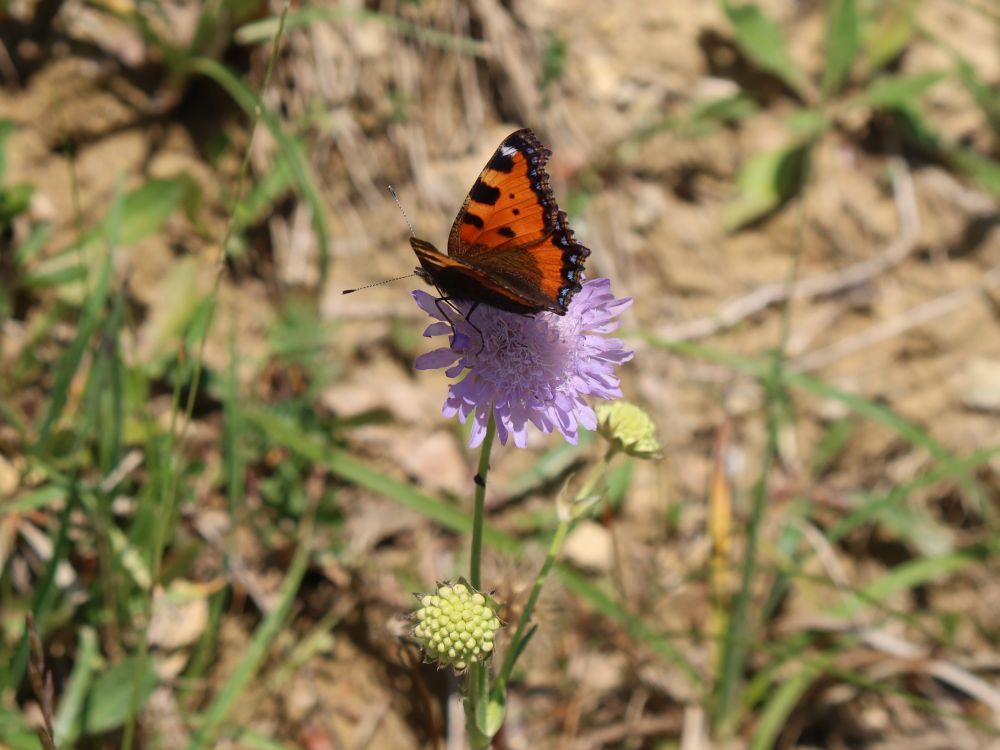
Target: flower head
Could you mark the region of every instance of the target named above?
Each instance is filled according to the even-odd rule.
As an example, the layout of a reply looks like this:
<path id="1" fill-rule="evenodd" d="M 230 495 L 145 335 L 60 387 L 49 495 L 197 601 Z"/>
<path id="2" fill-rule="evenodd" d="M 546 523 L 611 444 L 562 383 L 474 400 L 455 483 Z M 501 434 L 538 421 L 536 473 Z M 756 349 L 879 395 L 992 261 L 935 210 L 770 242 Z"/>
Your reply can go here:
<path id="1" fill-rule="evenodd" d="M 606 404 L 600 404 L 596 410 L 599 423 L 599 431 L 613 446 L 629 455 L 640 458 L 651 458 L 660 457 L 661 447 L 656 434 L 656 428 L 649 416 L 639 407 L 628 402 L 619 400 Z"/>
<path id="2" fill-rule="evenodd" d="M 502 625 L 496 613 L 498 608 L 497 603 L 463 582 L 451 585 L 445 584 L 440 586 L 435 594 L 417 594 L 420 605 L 415 614 L 417 624 L 414 629 L 414 635 L 419 641 L 429 661 L 437 661 L 443 666 L 451 665 L 457 670 L 462 671 L 472 663 L 484 661 L 493 651 L 495 634 Z"/>
<path id="3" fill-rule="evenodd" d="M 491 405 L 500 441 L 504 445 L 511 434 L 517 447 L 526 447 L 529 422 L 545 433 L 558 430 L 569 443 L 576 443 L 578 426 L 593 430 L 598 426 L 594 410 L 584 399 L 590 395 L 612 400 L 622 395 L 614 367 L 633 358 L 620 339 L 604 337 L 618 328 L 618 315 L 631 305 L 631 298 L 615 299 L 608 278 L 587 281 L 573 298 L 564 317 L 546 312 L 527 317 L 481 304 L 475 308 L 471 324 L 466 318 L 472 303 L 458 302 L 462 318 L 422 290 L 412 292 L 416 303 L 435 320 L 424 332 L 425 337 L 452 334 L 450 345 L 419 356 L 415 365 L 419 369 L 447 368 L 448 377 L 465 376 L 451 385 L 442 411 L 446 418 L 457 415 L 463 423 L 470 417 L 474 418 L 469 447 L 477 447 L 485 437 Z M 441 309 L 449 312 L 447 319 Z"/>

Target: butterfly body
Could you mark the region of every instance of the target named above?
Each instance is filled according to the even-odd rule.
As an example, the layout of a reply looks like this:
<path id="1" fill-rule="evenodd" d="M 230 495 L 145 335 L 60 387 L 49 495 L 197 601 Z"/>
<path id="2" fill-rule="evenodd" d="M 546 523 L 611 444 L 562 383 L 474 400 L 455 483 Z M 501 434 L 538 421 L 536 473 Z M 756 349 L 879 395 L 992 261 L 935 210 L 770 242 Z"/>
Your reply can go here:
<path id="1" fill-rule="evenodd" d="M 544 168 L 550 153 L 527 128 L 514 132 L 502 142 L 476 180 L 455 220 L 449 238 L 447 254 L 440 252 L 429 242 L 413 237 L 410 241 L 420 263 L 415 273 L 438 288 L 444 298 L 481 303 L 519 314 L 529 314 L 546 311 L 564 315 L 574 294 L 580 290 L 584 263 L 591 250 L 575 241 L 565 213 L 558 208 Z"/>

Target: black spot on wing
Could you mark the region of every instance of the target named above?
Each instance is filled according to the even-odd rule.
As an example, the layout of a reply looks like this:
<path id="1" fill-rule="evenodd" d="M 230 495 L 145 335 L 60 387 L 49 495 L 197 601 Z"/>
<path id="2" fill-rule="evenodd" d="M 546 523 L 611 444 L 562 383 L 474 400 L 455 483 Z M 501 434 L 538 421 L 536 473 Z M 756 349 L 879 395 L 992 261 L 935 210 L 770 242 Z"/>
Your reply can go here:
<path id="1" fill-rule="evenodd" d="M 487 166 L 490 169 L 503 173 L 508 174 L 512 172 L 514 167 L 514 161 L 512 157 L 505 155 L 499 150 L 494 153 Z"/>
<path id="2" fill-rule="evenodd" d="M 509 227 L 505 226 L 501 227 L 497 230 L 499 234 L 507 238 L 512 238 L 516 237 L 516 232 Z"/>
<path id="3" fill-rule="evenodd" d="M 516 208 L 512 208 L 512 213 L 516 216 L 520 215 L 520 209 Z"/>
<path id="4" fill-rule="evenodd" d="M 479 229 L 483 229 L 484 225 L 483 219 L 476 215 L 470 213 L 466 213 L 463 218 L 463 223 L 471 225 Z"/>
<path id="5" fill-rule="evenodd" d="M 499 188 L 488 185 L 481 180 L 477 179 L 469 194 L 472 200 L 479 203 L 492 206 L 500 199 L 501 192 Z"/>

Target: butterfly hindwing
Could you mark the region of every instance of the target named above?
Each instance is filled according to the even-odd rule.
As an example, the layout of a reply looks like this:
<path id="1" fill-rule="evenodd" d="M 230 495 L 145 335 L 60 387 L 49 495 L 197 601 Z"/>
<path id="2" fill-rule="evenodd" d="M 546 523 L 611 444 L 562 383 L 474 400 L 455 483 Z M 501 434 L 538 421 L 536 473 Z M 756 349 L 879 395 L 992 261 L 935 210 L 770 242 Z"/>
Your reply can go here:
<path id="1" fill-rule="evenodd" d="M 418 274 L 436 286 L 446 299 L 462 299 L 482 302 L 498 308 L 521 314 L 527 314 L 549 309 L 550 304 L 538 287 L 538 280 L 521 272 L 509 275 L 489 272 L 479 268 L 460 258 L 454 258 L 441 252 L 425 241 L 411 236 L 411 244 L 421 265 L 417 270 Z"/>

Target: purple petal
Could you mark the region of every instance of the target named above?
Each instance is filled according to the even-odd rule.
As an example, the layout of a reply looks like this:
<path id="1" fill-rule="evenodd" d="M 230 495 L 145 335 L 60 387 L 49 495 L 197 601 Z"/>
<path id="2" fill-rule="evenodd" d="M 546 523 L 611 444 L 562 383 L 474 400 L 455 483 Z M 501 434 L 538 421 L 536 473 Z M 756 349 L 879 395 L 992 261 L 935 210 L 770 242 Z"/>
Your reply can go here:
<path id="1" fill-rule="evenodd" d="M 437 322 L 429 325 L 424 331 L 423 336 L 428 337 L 443 335 L 451 332 L 451 327 L 448 323 L 442 322 Z"/>
<path id="2" fill-rule="evenodd" d="M 415 362 L 415 366 L 417 370 L 438 369 L 451 365 L 454 361 L 457 355 L 453 350 L 445 348 L 440 348 L 418 356 Z"/>
<path id="3" fill-rule="evenodd" d="M 433 318 L 443 321 L 446 320 L 443 316 L 436 303 L 437 298 L 422 290 L 417 289 L 411 292 L 413 298 L 419 307 Z"/>
<path id="4" fill-rule="evenodd" d="M 518 448 L 528 445 L 528 424 L 545 433 L 558 430 L 568 442 L 576 442 L 579 428 L 596 429 L 596 415 L 584 397 L 616 398 L 622 393 L 614 368 L 634 357 L 621 340 L 604 336 L 619 328 L 618 315 L 632 305 L 631 298 L 615 299 L 608 279 L 587 280 L 563 317 L 545 313 L 525 317 L 483 305 L 476 309 L 474 327 L 452 311 L 443 314 L 432 295 L 418 290 L 413 293 L 414 301 L 434 320 L 425 331 L 426 336 L 452 335 L 447 349 L 438 349 L 418 357 L 418 369 L 445 368 L 446 375 L 453 380 L 441 412 L 464 423 L 471 417 L 470 446 L 481 445 L 491 410 L 497 426 L 497 439 L 504 445 L 510 437 Z M 464 302 L 456 303 L 463 316 L 468 313 L 471 304 Z"/>

